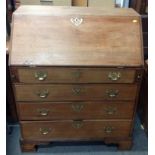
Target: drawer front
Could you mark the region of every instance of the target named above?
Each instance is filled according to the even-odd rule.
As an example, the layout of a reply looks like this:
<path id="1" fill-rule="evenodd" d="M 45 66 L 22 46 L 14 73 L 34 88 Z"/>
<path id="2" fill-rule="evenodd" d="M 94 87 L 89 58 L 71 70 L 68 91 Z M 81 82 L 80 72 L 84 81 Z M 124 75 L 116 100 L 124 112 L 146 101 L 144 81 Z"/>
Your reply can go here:
<path id="1" fill-rule="evenodd" d="M 90 120 L 85 120 L 83 121 L 59 121 L 39 122 L 21 122 L 22 136 L 25 140 L 38 140 L 43 141 L 58 140 L 62 139 L 63 140 L 68 139 L 66 140 L 81 139 L 101 139 L 107 137 L 128 137 L 131 129 L 131 121 L 123 121 L 95 120 L 96 121 Z"/>
<path id="2" fill-rule="evenodd" d="M 53 5 L 58 6 L 65 6 L 63 5 L 71 6 L 71 0 L 20 0 L 21 4 L 24 5 L 48 5 L 55 6 Z"/>
<path id="3" fill-rule="evenodd" d="M 53 68 L 42 68 L 28 69 L 24 68 L 18 69 L 18 76 L 19 82 L 26 83 L 133 83 L 135 78 L 135 70 L 131 70 L 129 69 L 126 70 L 122 69 L 111 69 L 91 68 L 57 68 L 51 67 Z"/>
<path id="4" fill-rule="evenodd" d="M 110 8 L 114 8 L 115 6 L 115 0 L 88 0 L 88 6 L 91 7 L 99 7 Z"/>
<path id="5" fill-rule="evenodd" d="M 38 102 L 38 103 L 29 102 L 25 103 L 21 102 L 18 103 L 19 113 L 20 120 L 42 120 L 67 119 L 71 119 L 75 120 L 80 119 L 107 119 L 111 118 L 116 119 L 131 119 L 133 115 L 134 102 L 110 102 L 104 101 L 102 102 L 52 102 L 48 103 L 46 102 L 42 103 Z"/>
<path id="6" fill-rule="evenodd" d="M 19 101 L 60 101 L 89 100 L 135 100 L 136 97 L 137 85 L 131 84 L 104 84 L 93 84 L 73 85 L 64 85 L 56 84 L 32 85 L 28 85 L 30 84 L 24 85 L 16 84 L 15 87 L 16 100 Z"/>

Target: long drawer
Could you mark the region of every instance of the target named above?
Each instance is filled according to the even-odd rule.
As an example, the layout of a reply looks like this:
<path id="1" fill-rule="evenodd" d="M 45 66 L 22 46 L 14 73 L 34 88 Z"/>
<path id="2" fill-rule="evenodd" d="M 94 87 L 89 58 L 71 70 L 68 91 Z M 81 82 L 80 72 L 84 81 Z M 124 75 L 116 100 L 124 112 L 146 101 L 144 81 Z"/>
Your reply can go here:
<path id="1" fill-rule="evenodd" d="M 131 129 L 131 121 L 119 121 L 99 120 L 91 120 L 75 121 L 69 120 L 71 121 L 62 121 L 34 122 L 30 122 L 26 121 L 21 122 L 22 136 L 25 140 L 37 140 L 42 141 L 59 140 L 63 140 L 68 139 L 66 140 L 81 139 L 101 139 L 107 137 L 128 137 Z"/>
<path id="2" fill-rule="evenodd" d="M 136 97 L 137 85 L 133 84 L 86 84 L 80 85 L 66 84 L 60 85 L 62 84 L 58 84 L 30 85 L 31 84 L 24 85 L 20 84 L 16 84 L 15 86 L 15 90 L 16 100 L 19 101 L 61 101 L 88 100 L 135 100 Z"/>
<path id="3" fill-rule="evenodd" d="M 99 102 L 42 102 L 36 102 L 38 103 L 32 102 L 19 102 L 18 104 L 19 112 L 19 116 L 20 120 L 47 120 L 70 119 L 110 119 L 131 119 L 133 115 L 134 102 L 113 102 L 101 101 Z"/>
<path id="4" fill-rule="evenodd" d="M 58 6 L 63 6 L 64 5 L 69 6 L 67 5 L 71 6 L 71 0 L 20 0 L 21 4 L 24 5 L 49 5 L 54 6 L 52 5 Z"/>
<path id="5" fill-rule="evenodd" d="M 67 67 L 69 68 L 61 67 L 39 67 L 35 68 L 21 68 L 17 69 L 17 74 L 19 81 L 17 82 L 28 83 L 133 83 L 135 80 L 135 76 L 136 70 L 130 69 L 120 69 L 110 68 L 112 69 L 106 68 L 73 68 Z"/>

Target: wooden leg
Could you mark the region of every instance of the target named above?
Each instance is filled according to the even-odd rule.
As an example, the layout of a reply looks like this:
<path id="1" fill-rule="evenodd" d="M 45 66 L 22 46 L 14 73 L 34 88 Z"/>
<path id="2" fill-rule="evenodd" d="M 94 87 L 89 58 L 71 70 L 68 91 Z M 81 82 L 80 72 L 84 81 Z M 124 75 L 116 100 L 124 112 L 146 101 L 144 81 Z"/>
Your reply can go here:
<path id="1" fill-rule="evenodd" d="M 35 152 L 36 150 L 36 144 L 33 143 L 29 143 L 24 141 L 20 141 L 21 149 L 22 152 Z"/>
<path id="2" fill-rule="evenodd" d="M 132 146 L 132 140 L 123 140 L 119 142 L 118 145 L 118 150 L 130 150 Z"/>

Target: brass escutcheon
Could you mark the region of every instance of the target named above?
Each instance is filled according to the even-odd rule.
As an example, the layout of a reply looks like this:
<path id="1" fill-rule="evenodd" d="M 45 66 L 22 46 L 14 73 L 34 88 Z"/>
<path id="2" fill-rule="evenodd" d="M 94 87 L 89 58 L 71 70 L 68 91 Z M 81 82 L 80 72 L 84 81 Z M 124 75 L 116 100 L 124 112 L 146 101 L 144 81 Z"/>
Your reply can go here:
<path id="1" fill-rule="evenodd" d="M 77 112 L 81 112 L 84 107 L 84 104 L 80 103 L 73 103 L 72 106 L 73 111 Z"/>

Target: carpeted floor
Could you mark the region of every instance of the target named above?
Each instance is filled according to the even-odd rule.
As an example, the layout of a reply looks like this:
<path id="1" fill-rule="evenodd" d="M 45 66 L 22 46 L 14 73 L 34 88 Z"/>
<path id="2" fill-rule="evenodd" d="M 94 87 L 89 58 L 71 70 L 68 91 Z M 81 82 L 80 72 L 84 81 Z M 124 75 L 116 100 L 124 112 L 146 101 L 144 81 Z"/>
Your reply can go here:
<path id="1" fill-rule="evenodd" d="M 109 146 L 105 145 L 101 142 L 60 142 L 53 143 L 47 146 L 40 146 L 38 149 L 37 153 L 21 153 L 19 144 L 20 130 L 18 125 L 12 126 L 12 133 L 7 135 L 7 155 L 147 155 L 148 153 L 148 143 L 147 138 L 145 134 L 143 129 L 141 129 L 139 120 L 137 119 L 136 118 L 135 124 L 133 138 L 133 142 L 134 144 L 132 150 L 128 151 L 117 151 L 117 147 L 115 146 Z"/>

